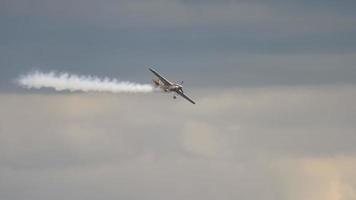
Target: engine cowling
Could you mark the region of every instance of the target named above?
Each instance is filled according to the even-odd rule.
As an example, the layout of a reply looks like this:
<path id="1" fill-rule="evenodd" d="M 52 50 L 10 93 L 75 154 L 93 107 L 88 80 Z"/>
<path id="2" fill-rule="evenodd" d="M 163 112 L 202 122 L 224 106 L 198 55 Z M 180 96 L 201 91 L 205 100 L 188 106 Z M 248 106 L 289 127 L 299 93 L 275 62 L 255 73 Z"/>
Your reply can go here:
<path id="1" fill-rule="evenodd" d="M 153 82 L 156 87 L 160 86 L 159 85 L 159 81 L 154 79 L 152 79 Z"/>

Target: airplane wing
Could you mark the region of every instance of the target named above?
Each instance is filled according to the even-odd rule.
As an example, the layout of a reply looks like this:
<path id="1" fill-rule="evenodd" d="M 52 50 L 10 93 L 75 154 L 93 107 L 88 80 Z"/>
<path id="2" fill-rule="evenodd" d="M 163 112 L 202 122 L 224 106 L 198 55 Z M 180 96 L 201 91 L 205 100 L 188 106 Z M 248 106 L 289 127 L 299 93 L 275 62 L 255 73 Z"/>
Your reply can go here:
<path id="1" fill-rule="evenodd" d="M 165 78 L 163 77 L 154 70 L 150 68 L 148 69 L 154 74 L 166 85 L 172 85 L 172 83 Z"/>
<path id="2" fill-rule="evenodd" d="M 194 104 L 196 103 L 182 92 L 180 91 L 175 92 L 184 98 L 189 101 L 193 104 Z"/>

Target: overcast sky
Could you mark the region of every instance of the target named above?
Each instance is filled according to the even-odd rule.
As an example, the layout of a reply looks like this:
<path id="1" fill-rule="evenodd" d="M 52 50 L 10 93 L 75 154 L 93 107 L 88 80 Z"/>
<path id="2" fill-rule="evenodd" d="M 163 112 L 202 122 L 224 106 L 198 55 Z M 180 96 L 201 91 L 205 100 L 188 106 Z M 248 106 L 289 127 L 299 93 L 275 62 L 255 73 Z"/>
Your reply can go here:
<path id="1" fill-rule="evenodd" d="M 0 199 L 18 200 L 67 199 L 133 199 L 172 199 L 213 200 L 217 199 L 270 200 L 356 200 L 356 49 L 356 2 L 352 0 L 267 1 L 257 0 L 105 0 L 0 0 Z M 180 98 L 173 100 L 171 95 L 157 93 L 143 94 L 91 94 L 29 90 L 20 87 L 13 82 L 18 76 L 33 70 L 55 71 L 115 78 L 149 84 L 152 77 L 147 67 L 153 67 L 175 82 L 184 80 L 185 90 L 198 104 L 192 105 Z"/>

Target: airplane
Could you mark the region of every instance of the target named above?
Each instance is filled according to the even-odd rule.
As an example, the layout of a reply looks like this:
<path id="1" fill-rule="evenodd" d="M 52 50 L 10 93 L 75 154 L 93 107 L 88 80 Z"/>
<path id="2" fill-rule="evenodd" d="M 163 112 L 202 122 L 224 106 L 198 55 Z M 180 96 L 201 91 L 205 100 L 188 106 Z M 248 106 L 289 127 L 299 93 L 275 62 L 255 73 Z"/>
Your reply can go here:
<path id="1" fill-rule="evenodd" d="M 193 104 L 195 104 L 195 102 L 190 98 L 184 94 L 183 89 L 183 85 L 182 87 L 183 81 L 179 84 L 170 82 L 153 69 L 151 68 L 148 69 L 159 79 L 152 79 L 152 80 L 155 85 L 155 86 L 160 88 L 165 92 L 175 92 Z M 177 98 L 175 94 L 173 97 L 175 99 Z"/>

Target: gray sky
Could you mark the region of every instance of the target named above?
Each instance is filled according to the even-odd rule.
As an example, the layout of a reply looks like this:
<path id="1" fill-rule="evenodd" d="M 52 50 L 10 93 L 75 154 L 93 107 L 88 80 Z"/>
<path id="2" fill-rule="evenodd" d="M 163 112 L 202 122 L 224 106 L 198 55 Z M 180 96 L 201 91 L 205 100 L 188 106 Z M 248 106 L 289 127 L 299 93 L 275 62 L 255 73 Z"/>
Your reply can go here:
<path id="1" fill-rule="evenodd" d="M 356 100 L 356 3 L 350 0 L 272 1 L 156 0 L 99 1 L 87 0 L 0 0 L 0 199 L 18 200 L 23 199 L 191 199 L 337 200 L 356 199 L 356 110 L 354 104 Z M 152 66 L 173 80 L 185 80 L 186 91 L 198 102 L 193 106 L 181 99 L 172 100 L 171 95 L 157 94 L 89 94 L 30 90 L 26 90 L 13 83 L 19 75 L 35 69 L 46 71 L 55 70 L 87 75 L 105 76 L 144 83 L 149 83 L 152 77 L 147 68 Z"/>

